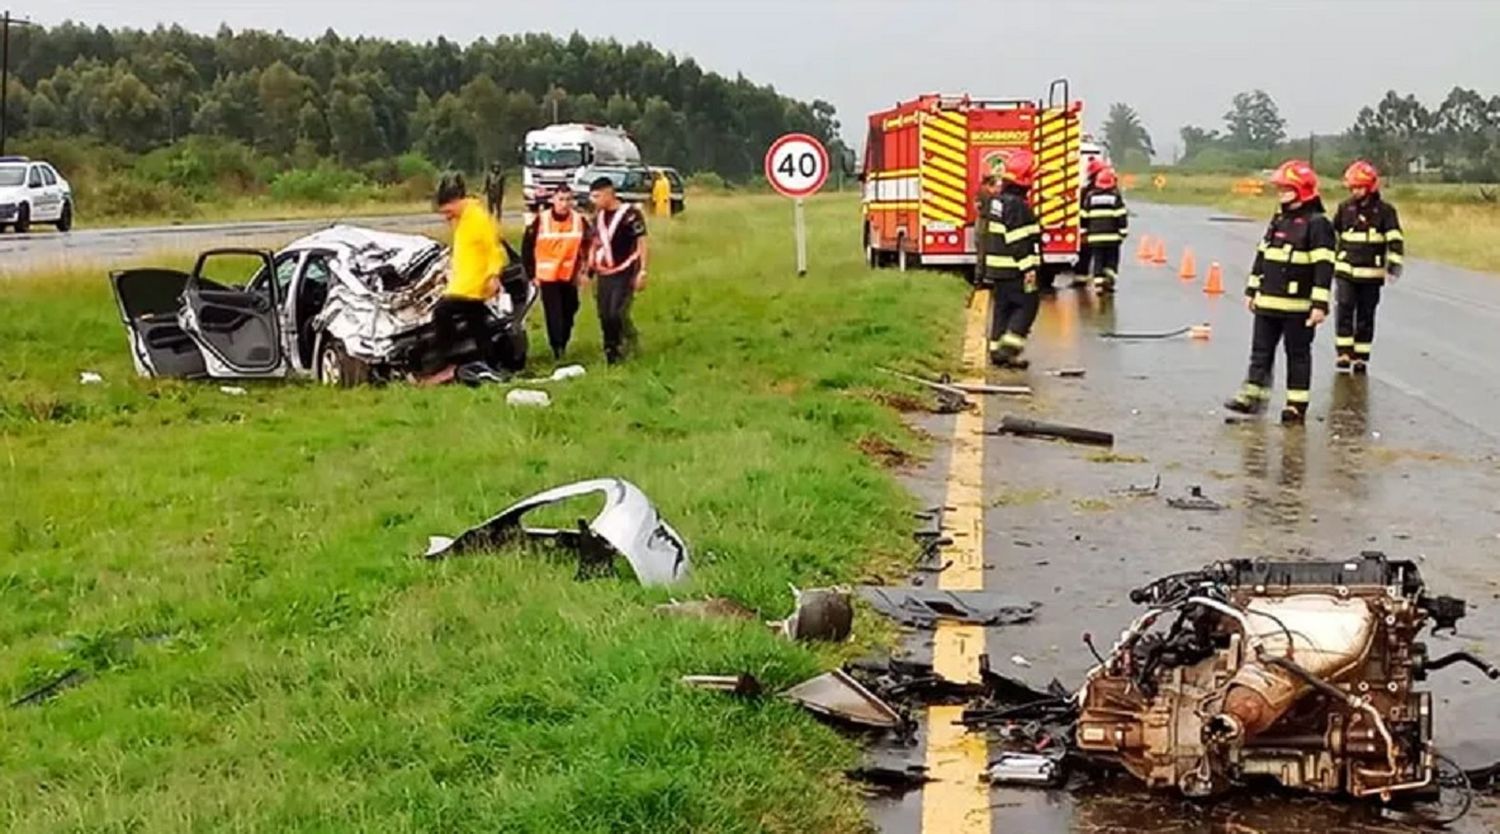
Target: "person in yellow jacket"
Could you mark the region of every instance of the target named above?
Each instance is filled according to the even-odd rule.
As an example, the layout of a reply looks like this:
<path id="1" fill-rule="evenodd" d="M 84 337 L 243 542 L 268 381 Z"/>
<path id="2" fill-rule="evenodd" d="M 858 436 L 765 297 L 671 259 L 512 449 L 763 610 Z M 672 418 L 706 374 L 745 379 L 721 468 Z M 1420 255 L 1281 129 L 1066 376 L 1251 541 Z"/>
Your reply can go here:
<path id="1" fill-rule="evenodd" d="M 505 249 L 501 246 L 499 224 L 480 200 L 468 196 L 465 183 L 460 174 L 444 174 L 439 184 L 435 199 L 438 211 L 453 227 L 449 280 L 443 296 L 436 304 L 433 313 L 438 345 L 445 355 L 453 355 L 461 337 L 458 327 L 462 324 L 479 346 L 484 362 L 491 367 L 495 367 L 494 340 L 488 332 L 491 315 L 486 303 L 500 291 L 500 276 L 507 263 Z"/>
<path id="2" fill-rule="evenodd" d="M 651 196 L 655 215 L 659 217 L 668 217 L 671 213 L 671 185 L 665 173 L 658 172 L 655 176 Z"/>

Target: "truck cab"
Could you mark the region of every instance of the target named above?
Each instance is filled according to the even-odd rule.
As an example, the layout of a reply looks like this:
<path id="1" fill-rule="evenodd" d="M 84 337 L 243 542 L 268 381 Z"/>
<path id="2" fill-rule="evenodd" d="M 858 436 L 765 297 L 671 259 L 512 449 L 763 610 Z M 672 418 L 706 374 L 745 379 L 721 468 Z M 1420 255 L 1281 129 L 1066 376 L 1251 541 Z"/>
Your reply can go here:
<path id="1" fill-rule="evenodd" d="M 528 208 L 534 208 L 544 200 L 546 195 L 560 187 L 569 187 L 581 169 L 591 166 L 637 166 L 641 164 L 641 154 L 635 143 L 623 129 L 583 124 L 558 124 L 527 132 L 521 150 L 523 197 Z"/>

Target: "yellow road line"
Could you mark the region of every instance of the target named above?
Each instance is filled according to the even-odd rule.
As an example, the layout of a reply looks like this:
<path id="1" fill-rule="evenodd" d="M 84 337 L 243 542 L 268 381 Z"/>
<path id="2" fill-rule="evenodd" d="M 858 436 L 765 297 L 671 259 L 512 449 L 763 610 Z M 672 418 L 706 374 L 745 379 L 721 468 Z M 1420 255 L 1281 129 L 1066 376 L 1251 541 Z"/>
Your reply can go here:
<path id="1" fill-rule="evenodd" d="M 926 834 L 990 834 L 992 824 L 986 775 L 988 750 L 984 736 L 971 733 L 956 723 L 962 714 L 962 706 L 936 706 L 928 708 L 925 764 L 932 781 L 924 787 L 922 801 L 922 831 Z M 957 414 L 951 450 L 943 517 L 943 533 L 954 542 L 944 549 L 940 558 L 953 564 L 937 576 L 940 590 L 980 590 L 984 586 L 983 508 L 984 397 L 975 397 L 975 408 Z M 978 657 L 985 652 L 984 628 L 939 622 L 934 637 L 934 673 L 956 681 L 978 681 Z M 967 382 L 982 383 L 986 365 L 989 292 L 978 292 L 966 313 L 963 347 L 964 373 Z"/>

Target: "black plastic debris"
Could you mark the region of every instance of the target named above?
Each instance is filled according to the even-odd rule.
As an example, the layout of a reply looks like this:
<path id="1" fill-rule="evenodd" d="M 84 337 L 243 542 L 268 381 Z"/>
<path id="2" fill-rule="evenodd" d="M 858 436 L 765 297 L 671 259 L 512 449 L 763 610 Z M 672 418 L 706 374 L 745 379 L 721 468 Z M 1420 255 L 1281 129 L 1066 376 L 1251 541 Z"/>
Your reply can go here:
<path id="1" fill-rule="evenodd" d="M 877 586 L 863 586 L 858 591 L 878 612 L 906 626 L 925 629 L 932 628 L 941 620 L 975 625 L 1002 626 L 1027 622 L 1034 619 L 1039 603 L 1025 602 L 990 592 L 937 590 L 917 588 Z"/>
<path id="2" fill-rule="evenodd" d="M 903 717 L 892 707 L 843 670 L 837 669 L 796 685 L 783 693 L 784 697 L 823 717 L 843 723 L 878 729 L 896 729 L 904 723 Z"/>
<path id="3" fill-rule="evenodd" d="M 1085 428 L 1040 421 L 1014 415 L 1004 415 L 997 429 L 989 431 L 988 434 L 1007 434 L 1025 437 L 1038 437 L 1064 440 L 1081 444 L 1111 447 L 1115 441 L 1112 433 Z"/>
<path id="4" fill-rule="evenodd" d="M 860 783 L 862 791 L 867 797 L 899 797 L 911 791 L 916 790 L 935 780 L 927 774 L 926 766 L 919 765 L 910 765 L 899 767 L 871 765 L 845 770 L 845 776 L 852 781 Z"/>
<path id="5" fill-rule="evenodd" d="M 1192 485 L 1186 497 L 1171 497 L 1167 499 L 1167 505 L 1175 509 L 1194 511 L 1221 511 L 1227 509 L 1226 505 L 1207 497 L 1200 485 Z"/>
<path id="6" fill-rule="evenodd" d="M 1100 338 L 1115 340 L 1157 340 L 1173 338 L 1191 333 L 1192 325 L 1166 331 L 1122 332 L 1110 331 L 1099 333 Z"/>

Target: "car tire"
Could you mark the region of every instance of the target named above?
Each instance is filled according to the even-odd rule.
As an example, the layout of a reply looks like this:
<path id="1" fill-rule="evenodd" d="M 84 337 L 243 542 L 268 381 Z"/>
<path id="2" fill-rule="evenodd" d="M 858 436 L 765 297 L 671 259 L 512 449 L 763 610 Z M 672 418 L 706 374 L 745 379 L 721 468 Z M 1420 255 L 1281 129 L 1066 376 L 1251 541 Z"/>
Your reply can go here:
<path id="1" fill-rule="evenodd" d="M 69 232 L 73 224 L 73 209 L 70 201 L 65 201 L 58 219 L 55 225 L 59 232 Z"/>
<path id="2" fill-rule="evenodd" d="M 17 216 L 14 225 L 15 230 L 19 234 L 24 234 L 30 232 L 30 210 L 28 205 L 23 203 L 19 206 Z"/>
<path id="3" fill-rule="evenodd" d="M 325 336 L 319 340 L 317 359 L 317 378 L 320 383 L 329 387 L 352 388 L 368 384 L 372 381 L 372 369 L 370 365 L 356 358 L 349 356 L 342 342 L 334 338 Z"/>

